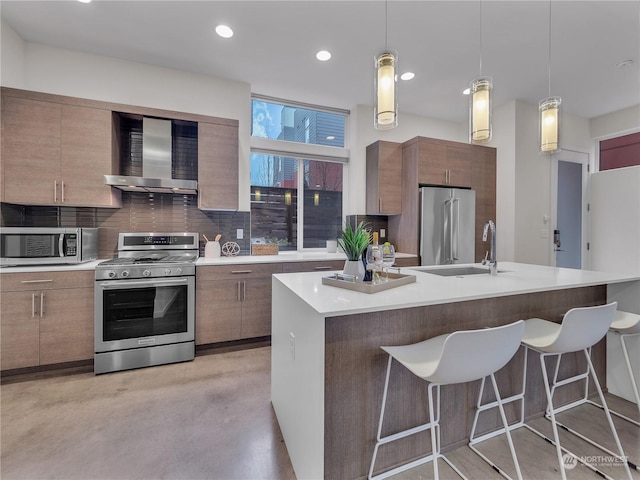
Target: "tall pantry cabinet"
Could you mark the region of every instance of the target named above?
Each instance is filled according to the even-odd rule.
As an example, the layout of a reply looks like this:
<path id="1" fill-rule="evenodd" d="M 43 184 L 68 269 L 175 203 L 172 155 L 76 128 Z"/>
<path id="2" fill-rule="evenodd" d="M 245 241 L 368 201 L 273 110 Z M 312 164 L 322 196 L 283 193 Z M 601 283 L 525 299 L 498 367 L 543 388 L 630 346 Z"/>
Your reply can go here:
<path id="1" fill-rule="evenodd" d="M 401 194 L 401 210 L 398 215 L 389 215 L 389 228 L 396 243 L 396 251 L 419 255 L 420 216 L 419 207 L 419 187 L 427 185 L 434 186 L 471 188 L 476 191 L 475 261 L 482 261 L 487 246 L 482 242 L 482 231 L 485 223 L 489 220 L 496 221 L 496 148 L 481 146 L 424 137 L 416 137 L 401 144 L 397 144 L 402 150 L 402 160 L 396 162 L 396 167 L 401 173 L 399 183 L 396 188 Z"/>

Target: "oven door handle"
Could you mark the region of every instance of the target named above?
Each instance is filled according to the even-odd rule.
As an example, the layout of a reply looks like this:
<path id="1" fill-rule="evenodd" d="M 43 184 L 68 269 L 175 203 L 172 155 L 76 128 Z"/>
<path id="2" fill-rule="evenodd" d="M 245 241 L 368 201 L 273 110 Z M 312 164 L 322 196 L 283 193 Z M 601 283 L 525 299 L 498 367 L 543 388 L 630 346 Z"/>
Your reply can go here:
<path id="1" fill-rule="evenodd" d="M 162 279 L 154 280 L 136 281 L 118 280 L 99 283 L 98 286 L 104 289 L 128 287 L 150 287 L 159 286 L 176 285 L 188 283 L 189 278 L 177 278 L 173 279 Z"/>

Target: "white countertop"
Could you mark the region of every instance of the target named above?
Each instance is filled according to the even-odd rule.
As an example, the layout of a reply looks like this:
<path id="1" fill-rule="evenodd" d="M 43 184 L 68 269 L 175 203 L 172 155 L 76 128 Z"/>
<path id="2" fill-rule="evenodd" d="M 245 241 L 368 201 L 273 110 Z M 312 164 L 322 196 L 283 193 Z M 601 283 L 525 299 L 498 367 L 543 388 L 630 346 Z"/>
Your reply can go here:
<path id="1" fill-rule="evenodd" d="M 505 262 L 498 264 L 499 270 L 505 270 L 496 276 L 484 275 L 473 275 L 458 277 L 445 277 L 413 270 L 409 267 L 400 269 L 402 274 L 416 274 L 416 282 L 373 294 L 363 293 L 322 284 L 322 276 L 328 276 L 328 272 L 291 273 L 274 275 L 275 281 L 279 281 L 319 313 L 325 316 L 332 316 L 388 310 L 512 295 L 640 280 L 640 275 L 609 273 Z"/>
<path id="2" fill-rule="evenodd" d="M 345 261 L 347 256 L 343 253 L 329 253 L 322 251 L 303 252 L 289 251 L 285 251 L 275 255 L 253 255 L 228 257 L 224 256 L 213 258 L 200 257 L 197 261 L 196 266 L 213 265 L 226 265 L 237 264 L 260 263 L 295 262 L 308 261 L 323 261 L 338 260 Z M 396 258 L 416 258 L 416 255 L 401 253 L 397 253 Z"/>
<path id="3" fill-rule="evenodd" d="M 97 265 L 102 262 L 108 259 L 101 259 L 93 261 L 77 264 L 44 265 L 40 266 L 26 266 L 4 267 L 0 268 L 0 274 L 9 273 L 35 273 L 44 272 L 67 271 L 81 271 L 85 270 L 94 271 Z"/>
<path id="4" fill-rule="evenodd" d="M 295 252 L 281 252 L 277 255 L 250 255 L 242 256 L 210 258 L 201 257 L 196 261 L 196 266 L 268 263 L 286 262 L 346 260 L 345 254 L 341 253 L 328 253 L 323 251 L 311 252 Z M 72 265 L 55 265 L 4 267 L 0 268 L 0 273 L 31 273 L 61 271 L 94 270 L 99 263 L 107 260 L 106 258 L 94 261 Z M 396 258 L 415 258 L 416 255 L 401 253 L 397 253 Z"/>

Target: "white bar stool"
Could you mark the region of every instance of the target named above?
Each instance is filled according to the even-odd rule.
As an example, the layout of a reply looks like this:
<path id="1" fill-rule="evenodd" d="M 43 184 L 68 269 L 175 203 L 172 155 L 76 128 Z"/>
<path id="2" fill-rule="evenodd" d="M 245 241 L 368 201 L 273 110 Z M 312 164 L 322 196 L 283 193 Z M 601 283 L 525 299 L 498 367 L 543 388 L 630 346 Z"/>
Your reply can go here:
<path id="1" fill-rule="evenodd" d="M 590 349 L 605 336 L 611 325 L 616 311 L 617 302 L 604 305 L 575 308 L 568 311 L 560 324 L 537 318 L 526 319 L 522 342 L 527 349 L 526 355 L 529 349 L 540 353 L 540 362 L 547 399 L 547 417 L 551 420 L 557 455 L 562 477 L 566 480 L 566 475 L 562 451 L 566 452 L 596 472 L 602 473 L 560 445 L 556 414 L 584 403 L 587 399 L 583 398 L 569 404 L 557 408 L 553 406 L 553 394 L 556 388 L 581 380 L 585 381 L 585 393 L 588 387 L 590 373 L 597 390 L 619 453 L 604 451 L 618 458 L 624 464 L 628 477 L 632 478 L 630 470 L 616 430 L 590 358 Z M 586 372 L 558 381 L 558 373 L 562 354 L 583 351 L 587 364 Z M 545 361 L 547 357 L 557 357 L 553 379 L 550 385 L 547 373 Z M 546 438 L 541 433 L 526 425 L 531 430 Z M 601 447 L 594 442 L 589 442 Z"/>
<path id="2" fill-rule="evenodd" d="M 640 412 L 640 396 L 637 383 L 636 383 L 632 366 L 628 350 L 624 339 L 636 335 L 640 335 L 640 315 L 617 310 L 612 324 L 610 330 L 619 335 L 625 360 L 629 373 L 632 389 L 635 396 L 639 414 Z M 612 410 L 612 413 L 640 427 L 640 422 Z"/>
<path id="3" fill-rule="evenodd" d="M 415 467 L 432 461 L 435 480 L 439 478 L 437 459 L 441 458 L 454 469 L 461 478 L 467 478 L 440 451 L 440 386 L 445 385 L 470 382 L 490 376 L 514 464 L 517 472 L 518 479 L 522 479 L 520 468 L 514 448 L 494 374 L 510 361 L 518 350 L 525 324 L 521 320 L 509 325 L 478 330 L 460 331 L 435 337 L 415 344 L 400 346 L 385 346 L 381 347 L 389 356 L 376 443 L 368 476 L 369 480 L 380 480 Z M 385 437 L 381 436 L 391 368 L 393 358 L 418 377 L 428 382 L 428 398 L 429 422 Z M 374 476 L 375 464 L 379 446 L 430 429 L 432 452 L 423 457 Z M 434 411 L 434 389 L 436 397 L 436 406 Z"/>

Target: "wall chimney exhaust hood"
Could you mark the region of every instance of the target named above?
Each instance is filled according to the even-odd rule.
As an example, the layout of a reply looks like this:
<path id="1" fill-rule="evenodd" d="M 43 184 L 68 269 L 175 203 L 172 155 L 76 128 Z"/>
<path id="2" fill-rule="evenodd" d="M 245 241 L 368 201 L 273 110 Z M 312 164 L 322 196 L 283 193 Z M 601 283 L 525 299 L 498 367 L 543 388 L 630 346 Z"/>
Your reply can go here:
<path id="1" fill-rule="evenodd" d="M 171 120 L 166 120 L 143 117 L 143 123 L 142 176 L 105 175 L 105 184 L 110 185 L 123 191 L 182 194 L 197 194 L 197 180 L 172 179 L 172 127 Z"/>

